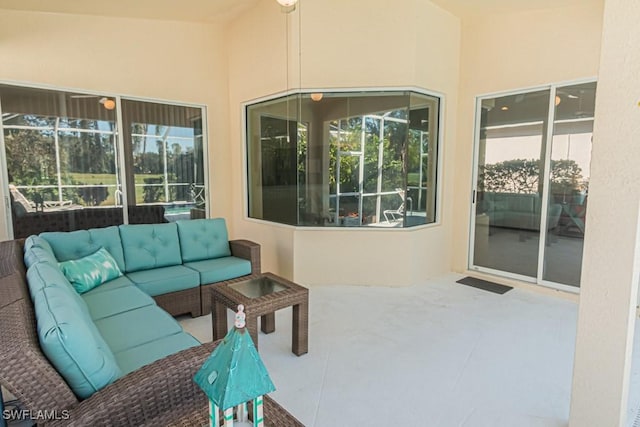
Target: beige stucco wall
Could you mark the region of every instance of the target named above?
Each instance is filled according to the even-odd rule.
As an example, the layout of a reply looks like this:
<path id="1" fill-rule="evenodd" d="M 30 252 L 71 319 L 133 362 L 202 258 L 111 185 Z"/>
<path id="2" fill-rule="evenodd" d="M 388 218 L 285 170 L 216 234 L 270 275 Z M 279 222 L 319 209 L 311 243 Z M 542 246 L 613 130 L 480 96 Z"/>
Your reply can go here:
<path id="1" fill-rule="evenodd" d="M 597 75 L 602 9 L 599 0 L 589 0 L 579 6 L 465 19 L 461 28 L 459 19 L 424 0 L 403 0 L 393 3 L 381 0 L 305 0 L 292 15 L 283 14 L 273 0 L 261 0 L 225 28 L 218 25 L 9 11 L 0 9 L 0 81 L 15 81 L 201 104 L 208 107 L 210 184 L 213 215 L 227 217 L 232 237 L 256 239 L 263 245 L 263 267 L 305 283 L 357 283 L 395 285 L 415 283 L 454 268 L 461 272 L 466 266 L 471 178 L 473 98 L 477 94 Z M 445 94 L 439 210 L 439 224 L 417 230 L 344 230 L 329 232 L 290 228 L 246 220 L 242 103 L 291 88 L 387 87 L 419 87 Z M 297 61 L 300 41 L 302 63 Z"/>
<path id="2" fill-rule="evenodd" d="M 286 16 L 272 0 L 263 0 L 229 26 L 229 59 L 232 162 L 243 164 L 241 103 L 294 88 L 416 87 L 439 92 L 445 95 L 444 140 L 441 144 L 443 160 L 440 224 L 417 230 L 313 230 L 280 226 L 246 219 L 244 171 L 238 169 L 233 172 L 233 229 L 235 235 L 253 238 L 263 245 L 263 270 L 274 270 L 306 285 L 329 284 L 408 285 L 450 270 L 450 245 L 455 133 L 459 60 L 459 19 L 426 1 L 404 0 L 397 2 L 362 0 L 314 0 L 302 1 L 296 11 Z M 300 42 L 301 64 L 297 61 Z M 300 18 L 302 31 L 297 31 Z"/>
<path id="3" fill-rule="evenodd" d="M 43 13 L 35 13 L 0 10 L 0 81 L 11 81 L 140 97 L 206 105 L 208 113 L 210 180 L 213 197 L 213 215 L 228 216 L 230 190 L 226 184 L 232 165 L 227 161 L 217 161 L 228 156 L 228 128 L 226 47 L 222 30 L 210 25 L 147 20 Z M 1 215 L 0 239 L 6 239 L 4 221 Z"/>
<path id="4" fill-rule="evenodd" d="M 634 345 L 634 330 L 638 320 L 636 308 L 640 267 L 640 171 L 637 164 L 640 157 L 640 86 L 637 79 L 640 74 L 640 26 L 640 3 L 623 0 L 606 0 L 602 38 L 602 53 L 596 101 L 589 197 L 589 207 L 587 211 L 582 276 L 571 404 L 570 426 L 627 426 L 633 424 L 637 413 L 637 401 L 628 402 L 629 389 L 632 379 L 632 353 Z"/>
<path id="5" fill-rule="evenodd" d="M 465 271 L 468 264 L 468 251 L 472 181 L 472 169 L 475 108 L 475 97 L 483 94 L 531 87 L 572 80 L 597 77 L 599 65 L 602 24 L 602 2 L 598 0 L 590 0 L 570 6 L 523 12 L 495 14 L 488 16 L 472 16 L 463 20 L 462 28 L 460 90 L 458 110 L 458 142 L 456 150 L 456 172 L 454 192 L 453 269 L 460 272 Z"/>

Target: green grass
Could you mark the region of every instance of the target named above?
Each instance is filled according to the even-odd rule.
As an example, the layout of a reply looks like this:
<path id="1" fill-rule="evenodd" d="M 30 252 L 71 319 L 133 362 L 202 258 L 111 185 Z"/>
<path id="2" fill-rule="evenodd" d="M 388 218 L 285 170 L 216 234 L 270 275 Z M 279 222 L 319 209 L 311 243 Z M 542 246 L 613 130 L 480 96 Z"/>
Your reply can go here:
<path id="1" fill-rule="evenodd" d="M 103 206 L 115 205 L 116 178 L 114 174 L 102 174 L 80 173 L 70 173 L 69 176 L 76 184 L 98 184 L 109 185 L 107 199 L 100 204 Z M 144 179 L 151 178 L 163 178 L 163 174 L 134 174 L 135 183 L 141 185 L 145 184 Z M 136 187 L 136 203 L 139 204 L 144 202 L 144 195 L 142 187 Z"/>
<path id="2" fill-rule="evenodd" d="M 72 178 L 71 179 L 78 183 L 85 184 L 98 184 L 115 185 L 116 179 L 114 174 L 100 174 L 78 173 L 72 173 L 68 175 Z M 144 184 L 144 179 L 151 178 L 163 178 L 163 174 L 134 174 L 136 184 Z"/>

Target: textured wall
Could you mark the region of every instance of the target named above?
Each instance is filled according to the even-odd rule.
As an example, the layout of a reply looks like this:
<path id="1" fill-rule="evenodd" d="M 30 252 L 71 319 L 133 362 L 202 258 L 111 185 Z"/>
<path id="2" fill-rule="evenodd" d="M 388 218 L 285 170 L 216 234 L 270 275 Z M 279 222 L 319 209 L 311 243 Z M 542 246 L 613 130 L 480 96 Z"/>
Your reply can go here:
<path id="1" fill-rule="evenodd" d="M 640 250 L 638 228 L 640 209 L 640 169 L 638 165 L 640 157 L 640 48 L 640 2 L 621 0 L 606 0 L 602 36 L 602 50 L 596 103 L 591 170 L 582 275 L 570 426 L 626 426 L 629 385 L 638 289 Z"/>
<path id="2" fill-rule="evenodd" d="M 301 1 L 294 13 L 284 16 L 272 0 L 264 0 L 231 24 L 229 35 L 230 46 L 229 53 L 231 132 L 230 138 L 234 164 L 243 164 L 241 103 L 291 88 L 404 87 L 414 86 L 441 92 L 445 95 L 444 140 L 441 144 L 444 165 L 441 186 L 440 224 L 419 230 L 365 230 L 315 231 L 289 228 L 243 219 L 246 215 L 244 171 L 233 171 L 234 234 L 241 236 L 252 236 L 262 244 L 265 269 L 281 268 L 280 272 L 305 284 L 407 285 L 447 271 L 450 267 L 451 218 L 459 61 L 459 19 L 424 0 L 404 0 L 393 2 L 378 0 L 331 0 Z"/>

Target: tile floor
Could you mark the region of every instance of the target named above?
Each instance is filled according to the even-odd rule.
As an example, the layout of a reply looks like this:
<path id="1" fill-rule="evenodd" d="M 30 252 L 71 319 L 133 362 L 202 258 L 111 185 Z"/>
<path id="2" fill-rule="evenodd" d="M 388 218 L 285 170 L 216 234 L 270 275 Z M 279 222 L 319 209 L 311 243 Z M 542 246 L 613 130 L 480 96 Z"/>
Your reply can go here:
<path id="1" fill-rule="evenodd" d="M 310 289 L 310 326 L 309 353 L 299 358 L 291 353 L 291 308 L 276 313 L 276 331 L 269 335 L 260 334 L 260 352 L 278 390 L 271 395 L 306 425 L 311 427 L 415 425 L 444 427 L 453 426 L 476 427 L 558 427 L 567 425 L 576 329 L 577 305 L 569 301 L 518 289 L 499 295 L 457 284 L 460 275 L 449 274 L 417 286 L 399 288 L 340 286 L 317 286 Z M 184 328 L 203 342 L 211 339 L 210 315 L 196 319 L 181 318 Z M 640 405 L 640 366 L 633 367 L 630 421 Z M 636 356 L 640 356 L 640 339 L 636 339 Z"/>

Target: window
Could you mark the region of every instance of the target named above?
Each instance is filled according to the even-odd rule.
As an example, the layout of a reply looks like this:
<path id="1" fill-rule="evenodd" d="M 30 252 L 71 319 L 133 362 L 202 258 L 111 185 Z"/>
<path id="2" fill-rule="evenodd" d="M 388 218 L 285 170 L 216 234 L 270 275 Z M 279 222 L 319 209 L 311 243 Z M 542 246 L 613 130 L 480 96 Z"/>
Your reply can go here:
<path id="1" fill-rule="evenodd" d="M 45 231 L 65 231 L 129 223 L 151 223 L 198 217 L 204 217 L 206 198 L 204 159 L 204 139 L 202 133 L 203 108 L 122 99 L 122 123 L 117 122 L 117 97 L 4 85 L 0 85 L 1 126 L 3 135 L 13 231 L 13 237 L 18 238 Z M 128 214 L 126 220 L 123 215 L 125 200 Z"/>
<path id="2" fill-rule="evenodd" d="M 296 94 L 246 106 L 247 127 L 248 199 L 249 217 L 298 226 L 367 227 L 408 227 L 435 222 L 440 98 L 415 92 L 365 92 L 306 94 Z"/>
<path id="3" fill-rule="evenodd" d="M 162 104 L 124 99 L 122 103 L 124 138 L 130 174 L 134 182 L 133 188 L 129 189 L 129 206 L 164 206 L 165 219 L 172 220 L 204 217 L 206 196 L 202 126 L 202 112 L 200 108 Z M 131 222 L 137 222 L 133 216 L 138 211 L 134 210 L 128 214 Z"/>

